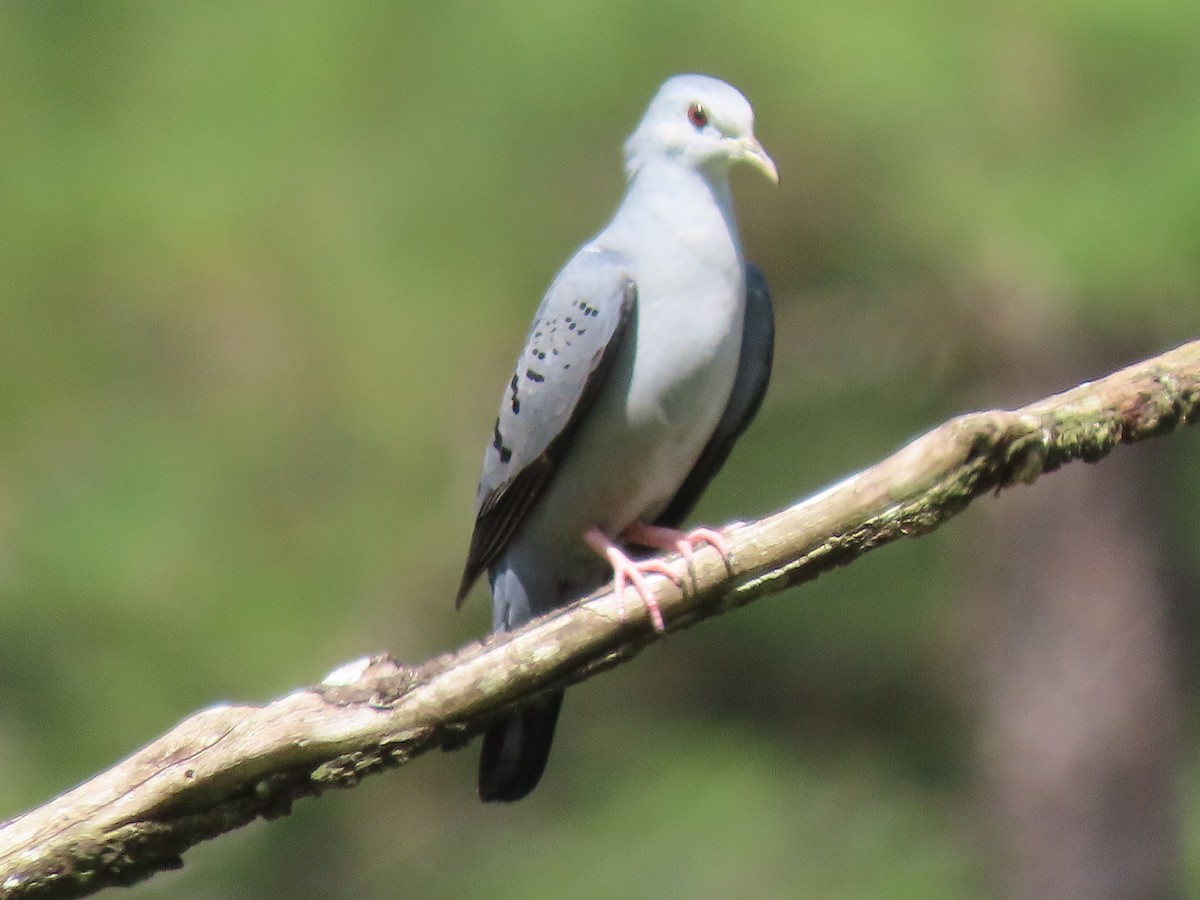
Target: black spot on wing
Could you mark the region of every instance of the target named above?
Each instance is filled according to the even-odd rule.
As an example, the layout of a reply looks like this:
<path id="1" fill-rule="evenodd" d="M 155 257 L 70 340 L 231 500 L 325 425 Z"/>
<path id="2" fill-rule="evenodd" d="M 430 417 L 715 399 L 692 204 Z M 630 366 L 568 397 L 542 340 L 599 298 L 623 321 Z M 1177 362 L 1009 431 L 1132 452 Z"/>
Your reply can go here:
<path id="1" fill-rule="evenodd" d="M 512 450 L 504 445 L 502 434 L 500 428 L 500 421 L 498 417 L 495 422 L 492 446 L 497 451 L 501 463 L 508 463 L 512 455 Z M 518 411 L 514 407 L 514 412 Z M 514 397 L 514 405 L 516 401 Z"/>
<path id="2" fill-rule="evenodd" d="M 581 299 L 576 302 L 575 306 L 579 309 L 584 316 L 595 317 L 599 316 L 599 309 L 589 303 L 585 300 Z"/>

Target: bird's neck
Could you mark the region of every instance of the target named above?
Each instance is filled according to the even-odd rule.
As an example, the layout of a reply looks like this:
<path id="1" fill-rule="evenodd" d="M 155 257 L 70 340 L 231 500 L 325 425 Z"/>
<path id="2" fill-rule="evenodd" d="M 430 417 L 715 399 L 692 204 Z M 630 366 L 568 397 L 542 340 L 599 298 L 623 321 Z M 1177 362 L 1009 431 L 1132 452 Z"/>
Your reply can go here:
<path id="1" fill-rule="evenodd" d="M 734 252 L 740 255 L 730 187 L 727 171 L 703 172 L 668 159 L 646 163 L 636 169 L 630 180 L 625 199 L 612 224 L 618 225 L 623 218 L 637 219 L 629 224 L 641 232 L 648 226 L 663 239 L 669 240 L 671 235 L 680 231 L 681 224 L 690 235 L 703 234 L 723 235 L 734 238 Z"/>

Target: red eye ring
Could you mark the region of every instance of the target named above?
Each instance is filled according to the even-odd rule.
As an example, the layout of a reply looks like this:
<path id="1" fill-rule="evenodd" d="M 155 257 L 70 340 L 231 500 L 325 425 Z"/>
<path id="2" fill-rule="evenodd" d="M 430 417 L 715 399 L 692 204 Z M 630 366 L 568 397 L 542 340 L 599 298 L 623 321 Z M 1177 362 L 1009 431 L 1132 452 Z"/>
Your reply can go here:
<path id="1" fill-rule="evenodd" d="M 688 107 L 687 116 L 689 122 L 698 129 L 702 128 L 708 124 L 709 119 L 707 111 L 703 105 L 699 103 L 693 103 Z"/>

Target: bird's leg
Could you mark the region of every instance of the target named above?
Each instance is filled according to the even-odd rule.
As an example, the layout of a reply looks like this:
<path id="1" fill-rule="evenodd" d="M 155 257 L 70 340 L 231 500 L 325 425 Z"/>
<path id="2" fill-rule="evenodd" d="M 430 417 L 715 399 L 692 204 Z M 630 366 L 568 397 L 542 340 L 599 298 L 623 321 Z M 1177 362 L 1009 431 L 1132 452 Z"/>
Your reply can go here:
<path id="1" fill-rule="evenodd" d="M 624 592 L 627 585 L 631 585 L 642 600 L 651 619 L 654 629 L 660 633 L 665 632 L 665 624 L 659 604 L 651 592 L 644 576 L 653 573 L 665 575 L 677 584 L 682 583 L 679 574 L 661 559 L 633 560 L 598 528 L 592 527 L 585 533 L 584 540 L 596 553 L 608 559 L 614 571 L 613 587 L 618 599 L 618 611 L 621 621 L 625 620 Z"/>
<path id="2" fill-rule="evenodd" d="M 731 551 L 728 542 L 722 533 L 714 529 L 703 527 L 686 532 L 663 526 L 651 525 L 638 521 L 625 528 L 621 536 L 628 541 L 643 546 L 670 552 L 678 552 L 684 560 L 689 574 L 695 585 L 694 552 L 698 544 L 707 543 L 717 550 L 724 562 L 729 565 L 731 561 Z"/>

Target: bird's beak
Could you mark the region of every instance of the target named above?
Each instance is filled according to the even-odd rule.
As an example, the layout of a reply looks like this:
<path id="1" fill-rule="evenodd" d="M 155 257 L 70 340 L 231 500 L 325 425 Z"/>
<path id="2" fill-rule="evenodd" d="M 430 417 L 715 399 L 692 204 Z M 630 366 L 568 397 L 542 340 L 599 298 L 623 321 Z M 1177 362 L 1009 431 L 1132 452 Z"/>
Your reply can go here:
<path id="1" fill-rule="evenodd" d="M 779 173 L 776 165 L 756 138 L 752 136 L 746 136 L 739 141 L 742 153 L 741 158 L 760 171 L 770 179 L 774 184 L 779 184 Z"/>

